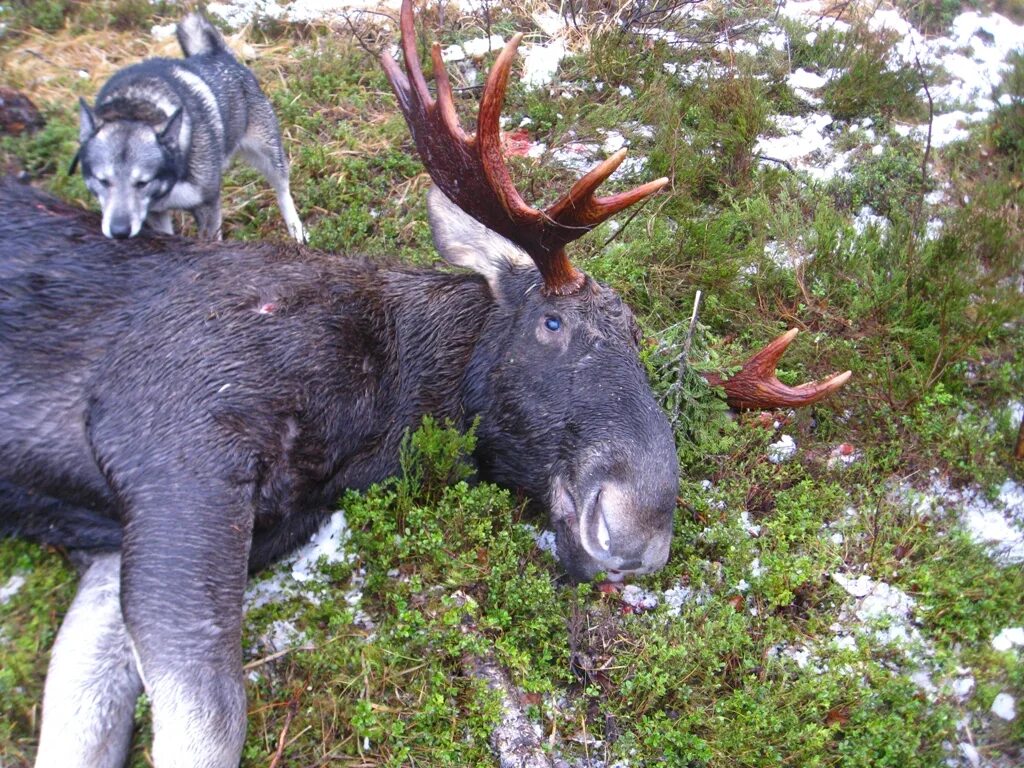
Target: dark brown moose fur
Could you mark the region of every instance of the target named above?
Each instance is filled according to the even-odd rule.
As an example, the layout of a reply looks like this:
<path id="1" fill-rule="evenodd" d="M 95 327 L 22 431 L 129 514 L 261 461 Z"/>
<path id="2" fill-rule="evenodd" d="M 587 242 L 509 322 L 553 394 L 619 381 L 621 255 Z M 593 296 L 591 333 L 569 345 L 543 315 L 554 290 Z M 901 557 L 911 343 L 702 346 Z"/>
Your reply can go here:
<path id="1" fill-rule="evenodd" d="M 76 638 L 72 654 L 59 650 L 71 616 L 55 649 L 46 695 L 48 703 L 81 693 L 95 682 L 59 672 L 58 660 L 92 652 L 124 678 L 107 703 L 116 714 L 69 716 L 69 723 L 127 721 L 127 735 L 102 736 L 115 759 L 130 735 L 130 707 L 144 682 L 153 704 L 156 764 L 237 765 L 245 724 L 244 688 L 241 674 L 241 600 L 247 576 L 307 539 L 346 488 L 363 488 L 398 471 L 398 444 L 425 414 L 452 419 L 461 428 L 479 418 L 477 460 L 482 477 L 522 490 L 549 509 L 566 571 L 578 579 L 593 578 L 599 571 L 644 572 L 660 567 L 667 557 L 678 478 L 672 433 L 650 390 L 637 356 L 637 329 L 629 308 L 611 291 L 590 280 L 573 296 L 544 296 L 536 269 L 510 263 L 491 280 L 474 273 L 388 267 L 316 252 L 293 244 L 191 242 L 162 234 L 116 242 L 102 237 L 96 216 L 7 180 L 0 185 L 0 533 L 96 553 L 100 565 L 85 576 L 76 603 L 95 615 L 111 615 L 88 641 Z M 63 737 L 97 742 L 96 733 Z"/>

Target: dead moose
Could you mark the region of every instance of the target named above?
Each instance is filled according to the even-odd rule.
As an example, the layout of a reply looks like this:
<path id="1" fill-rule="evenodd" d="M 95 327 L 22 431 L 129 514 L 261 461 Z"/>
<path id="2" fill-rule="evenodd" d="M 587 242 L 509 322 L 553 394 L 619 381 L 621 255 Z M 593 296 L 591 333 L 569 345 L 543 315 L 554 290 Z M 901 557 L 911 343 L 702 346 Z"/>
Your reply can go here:
<path id="1" fill-rule="evenodd" d="M 617 154 L 583 177 L 564 198 L 542 212 L 527 206 L 515 190 L 501 155 L 498 119 L 518 35 L 500 55 L 484 90 L 475 136 L 461 131 L 436 44 L 437 101 L 431 98 L 417 60 L 411 6 L 405 2 L 400 20 L 407 76 L 388 55 L 382 59 L 435 187 L 430 194 L 430 219 L 438 249 L 448 261 L 471 271 L 409 269 L 319 253 L 293 244 L 213 243 L 156 235 L 115 243 L 103 237 L 95 216 L 9 181 L 0 188 L 0 532 L 76 551 L 84 574 L 54 646 L 46 686 L 37 766 L 120 766 L 128 753 L 136 699 L 144 688 L 151 698 L 156 766 L 237 766 L 243 744 L 246 711 L 241 648 L 242 594 L 248 576 L 309 538 L 345 488 L 364 488 L 397 472 L 401 437 L 428 413 L 466 427 L 477 418 L 479 476 L 525 492 L 550 512 L 560 562 L 573 578 L 653 572 L 668 558 L 678 480 L 674 437 L 639 364 L 637 325 L 619 296 L 571 266 L 563 247 L 616 212 L 663 187 L 664 179 L 605 199 L 593 194 L 623 158 Z M 786 392 L 773 376 L 775 348 L 731 382 L 740 404 L 810 403 L 837 387 L 837 380 Z"/>

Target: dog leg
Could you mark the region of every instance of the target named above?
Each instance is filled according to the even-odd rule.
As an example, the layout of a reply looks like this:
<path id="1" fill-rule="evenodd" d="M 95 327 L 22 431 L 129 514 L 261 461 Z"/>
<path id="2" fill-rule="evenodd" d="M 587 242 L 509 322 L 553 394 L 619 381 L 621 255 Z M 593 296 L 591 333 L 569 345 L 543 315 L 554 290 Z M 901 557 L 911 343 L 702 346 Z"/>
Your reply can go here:
<path id="1" fill-rule="evenodd" d="M 289 233 L 299 243 L 307 242 L 306 234 L 294 204 L 290 189 L 288 165 L 281 147 L 279 135 L 266 135 L 267 131 L 259 132 L 251 128 L 239 145 L 239 152 L 246 161 L 266 178 L 276 193 L 277 201 Z"/>
<path id="2" fill-rule="evenodd" d="M 210 203 L 196 207 L 192 210 L 198 229 L 198 236 L 202 239 L 223 240 L 221 206 L 219 195 Z"/>
<path id="3" fill-rule="evenodd" d="M 291 196 L 288 176 L 277 179 L 272 176 L 268 176 L 268 180 L 273 187 L 277 196 L 278 204 L 290 235 L 299 243 L 307 243 L 307 237 Z"/>
<path id="4" fill-rule="evenodd" d="M 130 746 L 136 700 L 143 689 L 120 609 L 120 554 L 97 556 L 82 576 L 76 596 L 62 624 L 52 651 L 44 692 L 41 735 L 35 768 L 71 768 L 78 766 L 93 768 L 120 768 L 125 762 Z"/>
<path id="5" fill-rule="evenodd" d="M 166 234 L 174 234 L 171 212 L 169 209 L 162 211 L 150 211 L 147 216 L 146 222 L 149 227 L 158 232 Z"/>

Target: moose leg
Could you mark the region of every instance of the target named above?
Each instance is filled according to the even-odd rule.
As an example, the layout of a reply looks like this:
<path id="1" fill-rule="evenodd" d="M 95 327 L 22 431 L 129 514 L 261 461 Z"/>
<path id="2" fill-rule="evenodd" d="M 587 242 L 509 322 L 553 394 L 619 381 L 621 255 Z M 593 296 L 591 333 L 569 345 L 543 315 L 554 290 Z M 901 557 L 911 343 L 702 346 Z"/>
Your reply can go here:
<path id="1" fill-rule="evenodd" d="M 113 553 L 97 556 L 82 576 L 76 596 L 59 632 L 53 648 L 44 693 L 41 735 L 35 768 L 71 768 L 75 766 L 94 768 L 118 768 L 124 764 L 130 746 L 136 702 L 142 687 L 121 612 L 119 597 L 120 555 Z"/>
<path id="2" fill-rule="evenodd" d="M 123 611 L 151 704 L 154 731 L 153 756 L 157 768 L 192 766 L 236 768 L 239 762 L 246 729 L 246 702 L 242 670 L 241 645 L 242 604 L 252 523 L 240 499 L 198 488 L 194 476 L 187 482 L 166 477 L 161 484 L 178 493 L 144 491 L 145 505 L 133 503 L 125 530 L 122 587 Z"/>

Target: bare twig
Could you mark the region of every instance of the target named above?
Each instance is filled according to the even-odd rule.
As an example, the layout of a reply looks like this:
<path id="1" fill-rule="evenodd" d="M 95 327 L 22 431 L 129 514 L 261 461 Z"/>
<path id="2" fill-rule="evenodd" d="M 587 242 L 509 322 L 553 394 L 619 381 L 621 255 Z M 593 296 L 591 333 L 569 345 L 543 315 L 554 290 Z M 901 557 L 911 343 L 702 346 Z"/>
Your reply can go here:
<path id="1" fill-rule="evenodd" d="M 696 325 L 702 292 L 698 289 L 695 294 L 694 302 L 688 330 L 680 358 L 679 373 L 680 378 L 682 377 L 688 358 Z"/>
<path id="2" fill-rule="evenodd" d="M 755 154 L 753 158 L 760 160 L 776 163 L 785 167 L 788 171 L 793 172 L 795 171 L 794 166 L 789 162 L 780 158 L 773 157 L 762 154 Z"/>
<path id="3" fill-rule="evenodd" d="M 907 273 L 906 291 L 908 299 L 913 290 L 914 268 L 916 259 L 917 241 L 922 224 L 925 192 L 928 176 L 928 167 L 930 162 L 934 116 L 934 102 L 916 45 L 914 49 L 915 68 L 921 80 L 928 104 L 929 112 L 927 137 L 920 169 L 920 184 L 912 217 L 912 230 L 907 255 L 908 266 Z"/>
<path id="4" fill-rule="evenodd" d="M 312 644 L 305 644 L 305 645 L 288 648 L 274 653 L 262 658 L 251 661 L 243 666 L 243 671 L 247 672 L 260 667 L 275 660 L 295 651 L 313 651 L 317 648 Z"/>
<path id="5" fill-rule="evenodd" d="M 279 736 L 277 747 L 273 756 L 269 764 L 268 768 L 277 768 L 282 758 L 287 741 L 287 736 L 290 726 L 298 708 L 298 699 L 293 699 L 288 702 L 288 708 L 287 713 L 283 727 Z"/>

